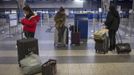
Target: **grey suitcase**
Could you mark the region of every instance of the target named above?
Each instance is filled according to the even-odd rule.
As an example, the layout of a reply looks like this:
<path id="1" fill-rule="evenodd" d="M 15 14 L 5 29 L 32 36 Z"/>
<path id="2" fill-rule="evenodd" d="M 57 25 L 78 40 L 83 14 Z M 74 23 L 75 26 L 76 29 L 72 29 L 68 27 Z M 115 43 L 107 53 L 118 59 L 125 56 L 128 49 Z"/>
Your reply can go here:
<path id="1" fill-rule="evenodd" d="M 57 29 L 55 29 L 54 38 L 54 45 L 55 47 L 59 47 L 68 45 L 68 29 L 69 28 L 65 27 L 64 34 L 63 35 L 63 39 L 62 37 L 63 41 L 62 41 L 60 46 L 58 43 L 58 33 Z"/>
<path id="2" fill-rule="evenodd" d="M 106 35 L 104 40 L 95 40 L 95 47 L 96 53 L 100 53 L 104 54 L 108 52 L 108 49 L 109 41 L 107 36 Z"/>

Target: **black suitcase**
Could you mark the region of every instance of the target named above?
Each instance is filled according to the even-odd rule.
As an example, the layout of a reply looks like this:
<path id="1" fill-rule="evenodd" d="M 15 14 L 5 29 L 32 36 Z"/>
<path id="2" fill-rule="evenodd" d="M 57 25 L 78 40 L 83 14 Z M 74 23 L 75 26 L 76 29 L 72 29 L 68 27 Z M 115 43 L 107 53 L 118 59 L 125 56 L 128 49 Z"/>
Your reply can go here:
<path id="1" fill-rule="evenodd" d="M 108 47 L 109 41 L 107 35 L 104 40 L 96 40 L 95 38 L 95 47 L 96 53 L 102 53 L 103 54 L 108 53 Z"/>
<path id="2" fill-rule="evenodd" d="M 131 52 L 131 48 L 129 43 L 118 43 L 116 46 L 117 53 L 119 54 L 126 53 L 130 53 Z"/>
<path id="3" fill-rule="evenodd" d="M 120 37 L 120 43 L 118 38 L 118 43 L 116 45 L 116 50 L 118 54 L 122 54 L 127 53 L 127 54 L 131 52 L 131 47 L 129 43 L 123 43 L 122 40 L 121 36 L 118 30 L 119 39 Z"/>
<path id="4" fill-rule="evenodd" d="M 42 75 L 56 75 L 57 71 L 56 60 L 52 59 L 50 59 L 42 65 Z"/>
<path id="5" fill-rule="evenodd" d="M 31 52 L 35 53 L 35 54 L 39 55 L 38 44 L 38 40 L 34 38 L 30 38 L 26 39 L 23 39 L 17 40 L 17 44 L 18 56 L 18 63 L 19 63 L 21 59 L 22 59 Z M 19 65 L 20 67 L 20 64 Z"/>

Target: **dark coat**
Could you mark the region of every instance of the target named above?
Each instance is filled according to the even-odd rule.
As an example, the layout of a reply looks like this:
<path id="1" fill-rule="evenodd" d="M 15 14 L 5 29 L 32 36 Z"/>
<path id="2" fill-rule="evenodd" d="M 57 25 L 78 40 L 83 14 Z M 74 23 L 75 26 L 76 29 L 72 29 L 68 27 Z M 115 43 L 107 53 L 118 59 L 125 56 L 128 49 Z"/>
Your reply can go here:
<path id="1" fill-rule="evenodd" d="M 106 26 L 109 30 L 113 30 L 117 31 L 119 27 L 120 21 L 120 17 L 118 11 L 114 10 L 110 10 L 108 13 L 105 24 Z"/>

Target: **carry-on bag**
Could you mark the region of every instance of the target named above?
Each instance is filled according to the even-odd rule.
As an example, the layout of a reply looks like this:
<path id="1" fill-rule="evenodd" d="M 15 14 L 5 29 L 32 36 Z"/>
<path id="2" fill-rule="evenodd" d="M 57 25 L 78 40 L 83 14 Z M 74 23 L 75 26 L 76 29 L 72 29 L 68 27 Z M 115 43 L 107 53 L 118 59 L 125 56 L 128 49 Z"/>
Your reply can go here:
<path id="1" fill-rule="evenodd" d="M 17 47 L 18 61 L 19 66 L 22 66 L 20 64 L 20 60 L 21 60 L 27 55 L 31 52 L 33 52 L 33 53 L 38 55 L 39 53 L 38 44 L 38 40 L 35 38 L 24 38 L 23 35 L 23 30 L 21 34 L 21 39 L 17 40 L 17 45 L 16 43 Z"/>
<path id="2" fill-rule="evenodd" d="M 116 45 L 116 49 L 118 54 L 130 53 L 131 51 L 131 47 L 129 43 L 123 43 L 122 40 L 121 36 L 118 30 L 119 39 L 118 40 L 117 38 L 118 42 Z M 119 41 L 120 39 L 120 43 Z"/>
<path id="3" fill-rule="evenodd" d="M 108 30 L 103 28 L 104 29 L 101 29 L 95 32 L 94 35 L 94 40 L 100 40 L 100 41 L 105 39 L 105 38 L 107 35 Z"/>
<path id="4" fill-rule="evenodd" d="M 20 61 L 22 72 L 26 75 L 31 75 L 36 74 L 41 72 L 41 68 L 42 64 L 40 57 L 36 54 L 30 53 L 29 55 L 25 55 L 27 56 L 21 60 Z"/>
<path id="5" fill-rule="evenodd" d="M 107 32 L 108 34 L 108 30 L 106 29 L 100 29 L 102 30 L 98 30 L 98 31 L 94 33 L 95 47 L 96 53 L 103 53 L 104 54 L 108 52 L 109 40 Z"/>
<path id="6" fill-rule="evenodd" d="M 42 65 L 42 75 L 56 75 L 57 71 L 57 69 L 56 60 L 52 59 L 50 59 Z"/>
<path id="7" fill-rule="evenodd" d="M 72 44 L 79 45 L 80 45 L 80 34 L 79 30 L 78 25 L 74 25 L 76 26 L 72 26 L 71 35 L 71 46 Z M 77 22 L 77 24 L 78 24 L 78 23 Z"/>

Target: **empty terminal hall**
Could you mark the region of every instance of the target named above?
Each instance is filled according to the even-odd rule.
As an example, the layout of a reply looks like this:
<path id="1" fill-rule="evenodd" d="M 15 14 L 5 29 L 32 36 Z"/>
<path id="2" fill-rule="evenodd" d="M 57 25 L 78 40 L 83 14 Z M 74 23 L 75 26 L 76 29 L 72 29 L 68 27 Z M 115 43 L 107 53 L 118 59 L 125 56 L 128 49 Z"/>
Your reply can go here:
<path id="1" fill-rule="evenodd" d="M 134 15 L 134 0 L 0 0 L 0 75 L 134 75 Z"/>

